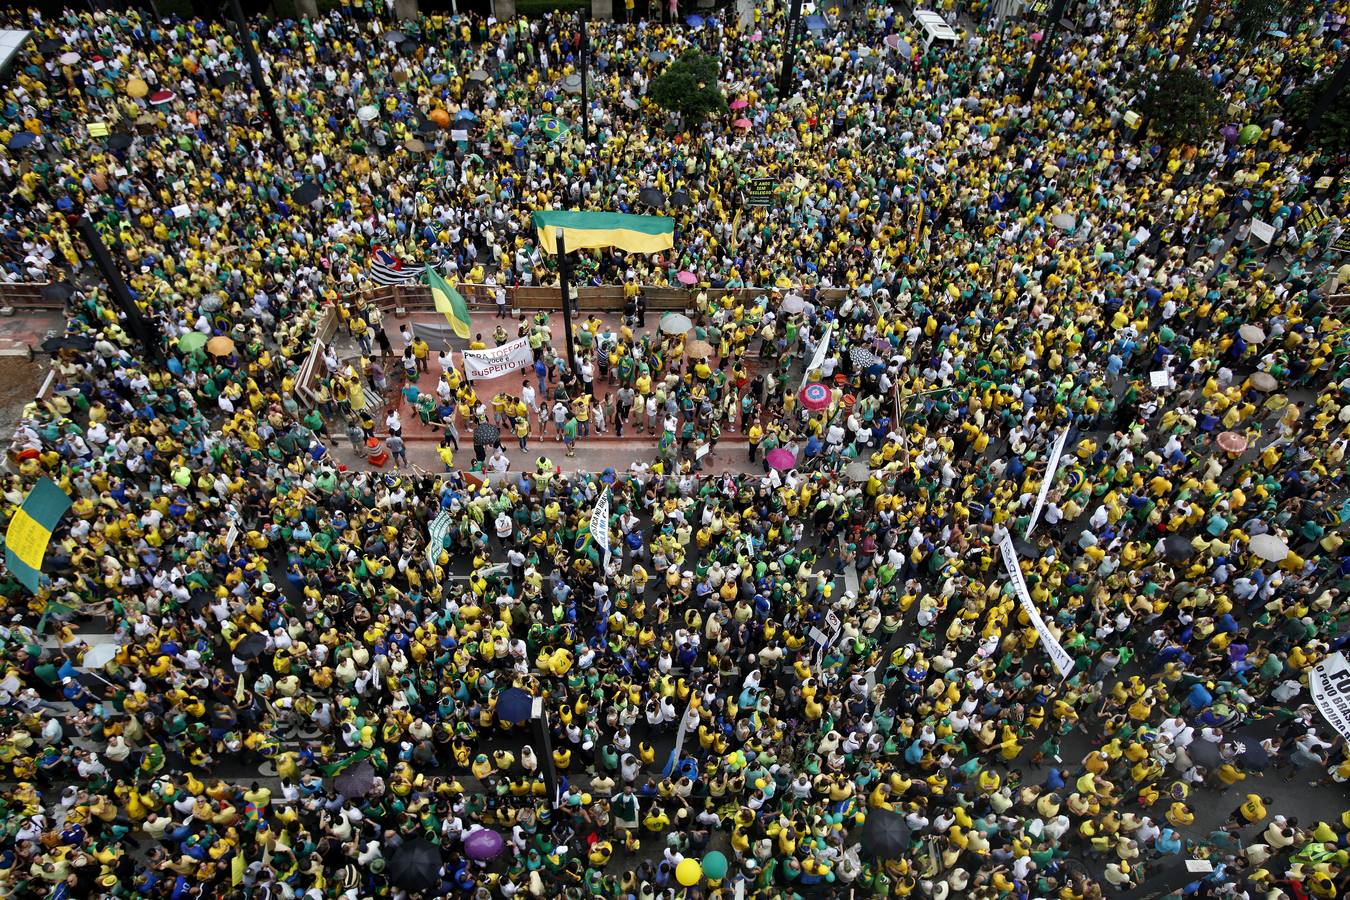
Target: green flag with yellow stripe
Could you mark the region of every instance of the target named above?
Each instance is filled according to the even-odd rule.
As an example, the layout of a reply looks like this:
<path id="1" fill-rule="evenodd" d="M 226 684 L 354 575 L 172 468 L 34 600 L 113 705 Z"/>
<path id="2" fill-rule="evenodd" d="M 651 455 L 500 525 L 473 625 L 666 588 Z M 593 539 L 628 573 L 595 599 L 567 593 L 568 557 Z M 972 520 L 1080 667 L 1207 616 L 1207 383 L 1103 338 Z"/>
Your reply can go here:
<path id="1" fill-rule="evenodd" d="M 5 555 L 6 565 L 10 572 L 36 594 L 39 590 L 41 569 L 49 541 L 60 520 L 71 505 L 71 498 L 52 480 L 43 478 L 29 493 L 10 521 L 5 538 Z"/>
<path id="2" fill-rule="evenodd" d="M 471 332 L 470 314 L 465 299 L 430 266 L 425 269 L 426 281 L 430 288 L 436 310 L 443 314 L 457 336 L 462 339 L 469 339 Z"/>

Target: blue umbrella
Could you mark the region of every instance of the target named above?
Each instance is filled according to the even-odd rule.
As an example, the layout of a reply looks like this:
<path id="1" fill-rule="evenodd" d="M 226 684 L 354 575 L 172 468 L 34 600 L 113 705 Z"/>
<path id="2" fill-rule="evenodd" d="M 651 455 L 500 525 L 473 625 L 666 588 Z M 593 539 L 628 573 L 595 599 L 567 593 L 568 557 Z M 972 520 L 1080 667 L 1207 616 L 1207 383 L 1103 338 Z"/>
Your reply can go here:
<path id="1" fill-rule="evenodd" d="M 805 25 L 808 30 L 815 32 L 821 32 L 827 29 L 827 22 L 822 16 L 816 15 L 812 15 L 805 18 Z"/>
<path id="2" fill-rule="evenodd" d="M 456 119 L 474 122 L 478 121 L 478 117 L 472 112 L 466 109 L 461 109 L 458 114 Z"/>
<path id="3" fill-rule="evenodd" d="M 705 23 L 704 17 L 694 14 L 696 15 L 691 15 L 686 18 L 686 23 L 689 27 L 694 28 L 702 27 Z"/>
<path id="4" fill-rule="evenodd" d="M 448 80 L 448 76 L 442 72 L 438 72 L 431 77 L 431 83 L 434 85 L 444 85 Z"/>
<path id="5" fill-rule="evenodd" d="M 32 144 L 36 139 L 36 135 L 28 131 L 21 131 L 14 134 L 10 139 L 8 143 L 9 149 L 17 150 L 25 148 Z"/>

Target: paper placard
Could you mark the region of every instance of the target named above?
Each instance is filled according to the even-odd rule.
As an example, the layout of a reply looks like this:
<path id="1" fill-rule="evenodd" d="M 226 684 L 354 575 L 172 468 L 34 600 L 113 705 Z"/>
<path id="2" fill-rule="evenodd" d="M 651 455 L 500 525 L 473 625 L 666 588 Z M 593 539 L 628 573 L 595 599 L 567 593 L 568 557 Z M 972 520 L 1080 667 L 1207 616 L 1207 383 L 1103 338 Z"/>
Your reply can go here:
<path id="1" fill-rule="evenodd" d="M 1185 864 L 1187 872 L 1195 874 L 1210 873 L 1214 870 L 1211 862 L 1203 859 L 1188 859 Z"/>
<path id="2" fill-rule="evenodd" d="M 1275 230 L 1273 226 L 1258 219 L 1252 219 L 1250 227 L 1250 234 L 1253 239 L 1266 243 L 1271 243 L 1275 235 Z"/>
<path id="3" fill-rule="evenodd" d="M 93 137 L 105 137 L 110 133 L 110 129 L 107 123 L 103 122 L 92 122 L 87 124 L 88 133 Z"/>
<path id="4" fill-rule="evenodd" d="M 695 459 L 701 459 L 707 455 L 710 451 L 710 444 L 701 444 L 695 451 Z"/>
<path id="5" fill-rule="evenodd" d="M 467 142 L 469 138 L 468 130 L 464 129 L 452 129 L 450 133 L 451 139 L 455 141 Z"/>
<path id="6" fill-rule="evenodd" d="M 185 203 L 173 207 L 172 212 L 175 218 L 181 219 L 189 216 L 191 212 L 189 205 Z"/>
<path id="7" fill-rule="evenodd" d="M 1150 371 L 1150 386 L 1155 389 L 1162 389 L 1167 388 L 1170 384 L 1170 373 L 1166 370 Z"/>

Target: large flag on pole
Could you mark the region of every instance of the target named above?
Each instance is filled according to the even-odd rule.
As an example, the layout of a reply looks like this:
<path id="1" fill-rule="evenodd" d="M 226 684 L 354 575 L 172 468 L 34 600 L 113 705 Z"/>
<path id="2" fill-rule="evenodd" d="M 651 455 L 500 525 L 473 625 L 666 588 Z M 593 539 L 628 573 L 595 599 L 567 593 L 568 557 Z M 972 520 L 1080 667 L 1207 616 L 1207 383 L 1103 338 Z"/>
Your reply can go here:
<path id="1" fill-rule="evenodd" d="M 5 538 L 5 560 L 8 570 L 35 594 L 39 591 L 41 570 L 49 541 L 60 520 L 72 503 L 70 497 L 52 480 L 44 478 L 34 486 L 10 521 Z"/>
<path id="2" fill-rule="evenodd" d="M 470 327 L 470 315 L 465 299 L 429 266 L 424 272 L 426 281 L 430 288 L 436 310 L 443 314 L 457 336 L 462 339 L 469 339 L 471 332 Z"/>
<path id="3" fill-rule="evenodd" d="M 536 211 L 533 215 L 533 222 L 537 230 L 540 245 L 546 253 L 557 254 L 556 229 L 563 229 L 566 248 L 569 252 L 581 249 L 613 247 L 632 253 L 654 253 L 673 248 L 674 219 L 668 217 L 594 212 L 554 211 Z"/>

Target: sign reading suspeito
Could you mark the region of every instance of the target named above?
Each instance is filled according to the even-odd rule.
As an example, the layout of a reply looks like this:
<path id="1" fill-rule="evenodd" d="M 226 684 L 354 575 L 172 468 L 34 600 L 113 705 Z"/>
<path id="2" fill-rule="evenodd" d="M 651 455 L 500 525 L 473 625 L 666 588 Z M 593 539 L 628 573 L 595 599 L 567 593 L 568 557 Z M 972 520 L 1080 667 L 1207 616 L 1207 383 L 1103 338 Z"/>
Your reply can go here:
<path id="1" fill-rule="evenodd" d="M 471 380 L 489 379 L 501 376 L 531 364 L 534 359 L 527 338 L 520 338 L 495 348 L 480 350 L 466 350 L 462 352 L 466 375 Z"/>

